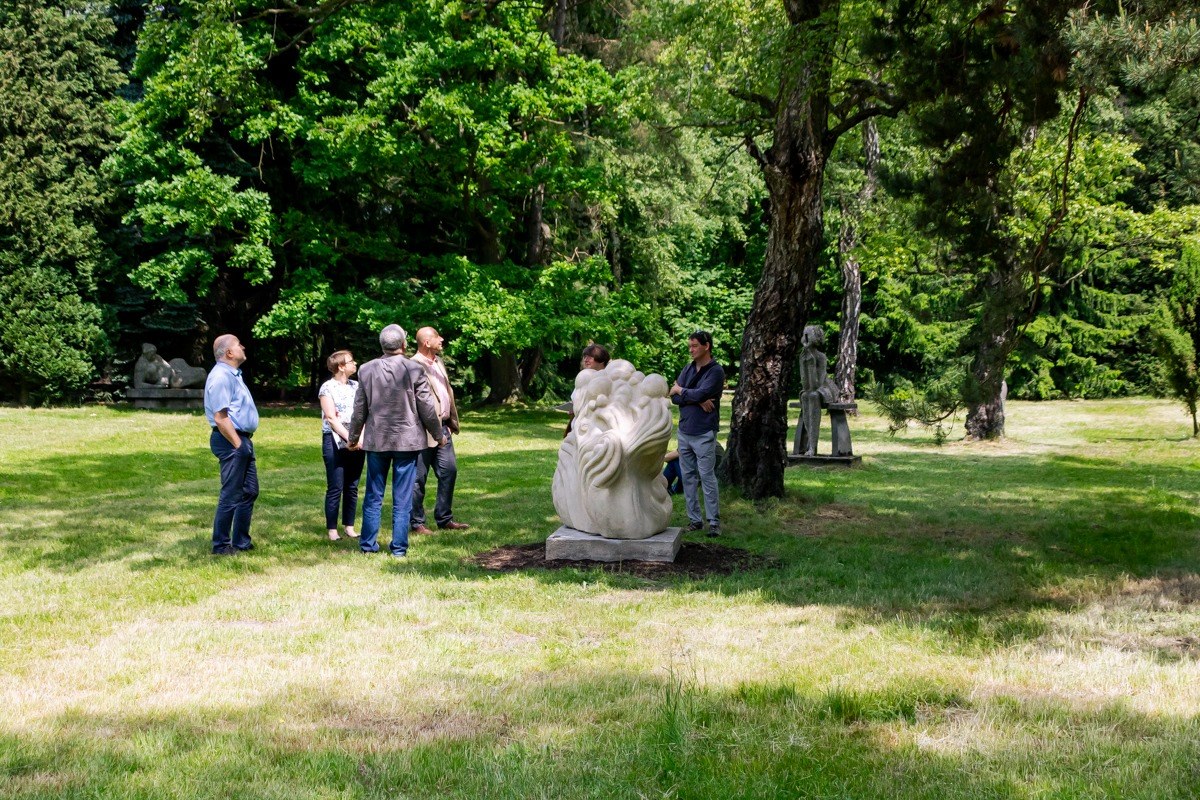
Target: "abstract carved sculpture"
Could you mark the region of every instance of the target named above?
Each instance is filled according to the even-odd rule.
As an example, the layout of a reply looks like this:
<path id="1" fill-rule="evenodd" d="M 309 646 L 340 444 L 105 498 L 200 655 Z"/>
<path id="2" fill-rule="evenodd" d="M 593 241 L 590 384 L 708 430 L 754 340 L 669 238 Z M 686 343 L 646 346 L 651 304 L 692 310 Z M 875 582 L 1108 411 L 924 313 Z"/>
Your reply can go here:
<path id="1" fill-rule="evenodd" d="M 578 374 L 572 398 L 575 418 L 572 430 L 562 442 L 552 488 L 553 502 L 565 526 L 612 539 L 645 539 L 666 530 L 673 508 L 662 473 L 663 458 L 673 430 L 667 382 L 660 374 L 643 375 L 629 361 L 612 360 L 604 370 L 583 370 Z"/>

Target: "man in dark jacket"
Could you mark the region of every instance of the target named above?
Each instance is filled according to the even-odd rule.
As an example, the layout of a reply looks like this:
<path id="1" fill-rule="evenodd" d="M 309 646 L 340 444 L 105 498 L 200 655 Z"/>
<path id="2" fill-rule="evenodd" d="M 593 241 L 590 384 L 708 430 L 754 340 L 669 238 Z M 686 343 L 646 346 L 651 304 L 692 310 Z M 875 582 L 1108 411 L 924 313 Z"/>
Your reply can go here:
<path id="1" fill-rule="evenodd" d="M 381 523 L 382 506 L 388 469 L 392 471 L 393 509 L 393 527 L 390 551 L 393 557 L 401 558 L 407 553 L 409 524 L 417 462 L 421 452 L 436 443 L 445 444 L 440 417 L 424 369 L 403 355 L 408 340 L 402 327 L 393 324 L 384 328 L 380 335 L 382 356 L 363 365 L 358 372 L 359 384 L 349 431 L 349 445 L 367 450 L 367 483 L 364 501 L 360 549 L 367 553 L 378 552 L 377 537 Z"/>
<path id="2" fill-rule="evenodd" d="M 708 536 L 718 536 L 720 532 L 719 495 L 716 474 L 717 448 L 716 434 L 719 428 L 719 406 L 724 384 L 724 370 L 712 357 L 712 337 L 707 331 L 696 331 L 689 336 L 689 352 L 693 360 L 683 370 L 670 390 L 671 401 L 680 407 L 680 420 L 677 434 L 680 467 L 689 522 L 688 531 L 699 531 L 704 525 L 698 491 L 702 488 L 709 526 Z"/>

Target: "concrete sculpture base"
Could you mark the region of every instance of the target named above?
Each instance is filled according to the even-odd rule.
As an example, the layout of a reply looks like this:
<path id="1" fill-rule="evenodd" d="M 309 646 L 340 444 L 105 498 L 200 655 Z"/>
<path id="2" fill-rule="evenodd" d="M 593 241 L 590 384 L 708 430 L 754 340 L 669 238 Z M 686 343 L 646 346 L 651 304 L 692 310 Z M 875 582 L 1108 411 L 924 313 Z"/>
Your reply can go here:
<path id="1" fill-rule="evenodd" d="M 586 560 L 607 562 L 632 561 L 673 562 L 682 545 L 682 528 L 672 527 L 645 539 L 612 539 L 562 526 L 546 540 L 546 560 Z"/>
<path id="2" fill-rule="evenodd" d="M 172 409 L 203 408 L 204 394 L 204 389 L 176 389 L 152 387 L 153 388 L 129 388 L 125 390 L 125 398 L 132 403 L 135 408 L 167 408 Z"/>
<path id="3" fill-rule="evenodd" d="M 862 460 L 861 456 L 847 455 L 820 455 L 810 456 L 789 454 L 787 458 L 787 466 L 802 464 L 808 466 L 835 466 L 852 467 L 861 464 Z"/>

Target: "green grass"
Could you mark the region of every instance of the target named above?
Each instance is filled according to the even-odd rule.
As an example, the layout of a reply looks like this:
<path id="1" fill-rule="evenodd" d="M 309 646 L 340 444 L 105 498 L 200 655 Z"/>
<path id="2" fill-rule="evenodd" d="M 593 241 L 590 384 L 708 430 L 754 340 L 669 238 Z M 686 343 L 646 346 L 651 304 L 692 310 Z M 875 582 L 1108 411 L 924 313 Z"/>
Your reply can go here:
<path id="1" fill-rule="evenodd" d="M 112 409 L 0 410 L 0 798 L 20 798 L 827 797 L 971 798 L 984 797 L 1196 797 L 1200 787 L 1200 451 L 1183 412 L 1167 401 L 1011 404 L 1008 441 L 938 446 L 918 431 L 892 438 L 870 413 L 851 422 L 860 470 L 788 470 L 788 497 L 759 506 L 723 493 L 724 544 L 765 556 L 764 567 L 731 576 L 653 581 L 590 569 L 487 574 L 468 559 L 495 546 L 542 541 L 557 525 L 549 490 L 564 417 L 546 412 L 475 412 L 464 417 L 456 511 L 471 531 L 414 538 L 407 561 L 359 555 L 351 543 L 325 541 L 318 415 L 312 410 L 267 410 L 256 443 L 262 488 L 253 529 L 258 550 L 232 559 L 207 555 L 218 478 L 201 415 Z"/>

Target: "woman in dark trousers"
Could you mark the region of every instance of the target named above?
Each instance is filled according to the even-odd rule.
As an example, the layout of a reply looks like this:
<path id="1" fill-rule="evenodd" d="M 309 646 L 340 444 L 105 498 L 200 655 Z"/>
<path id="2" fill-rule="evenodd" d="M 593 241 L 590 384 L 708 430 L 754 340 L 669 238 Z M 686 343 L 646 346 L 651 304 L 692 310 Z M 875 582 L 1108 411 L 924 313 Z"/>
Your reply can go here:
<path id="1" fill-rule="evenodd" d="M 353 538 L 358 536 L 353 526 L 357 510 L 358 486 L 365 460 L 365 452 L 358 447 L 351 448 L 348 444 L 350 424 L 358 382 L 350 379 L 358 370 L 350 350 L 339 350 L 330 355 L 326 363 L 333 377 L 320 387 L 319 396 L 322 412 L 322 452 L 326 470 L 327 488 L 325 499 L 325 514 L 329 541 L 340 540 L 337 527 L 339 505 L 346 537 Z"/>

